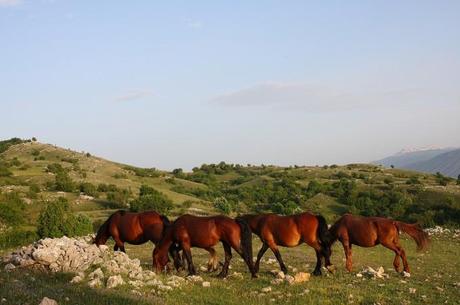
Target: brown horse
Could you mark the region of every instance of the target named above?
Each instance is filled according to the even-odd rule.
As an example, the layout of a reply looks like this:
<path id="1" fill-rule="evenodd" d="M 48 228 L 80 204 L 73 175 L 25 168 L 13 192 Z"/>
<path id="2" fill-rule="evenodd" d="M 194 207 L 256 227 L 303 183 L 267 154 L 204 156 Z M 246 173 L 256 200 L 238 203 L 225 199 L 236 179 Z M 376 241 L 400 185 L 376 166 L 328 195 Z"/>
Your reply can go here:
<path id="1" fill-rule="evenodd" d="M 165 226 L 169 225 L 170 223 L 167 217 L 156 212 L 151 211 L 140 213 L 135 213 L 119 210 L 110 216 L 99 229 L 95 238 L 94 243 L 99 246 L 107 242 L 108 238 L 112 237 L 115 242 L 114 251 L 120 250 L 125 253 L 124 243 L 126 242 L 130 244 L 139 245 L 150 241 L 155 244 L 159 242 L 163 236 Z"/>
<path id="2" fill-rule="evenodd" d="M 330 239 L 327 224 L 324 218 L 320 215 L 315 215 L 308 213 L 295 214 L 297 215 L 283 216 L 275 214 L 245 215 L 240 217 L 246 220 L 254 233 L 259 236 L 263 244 L 258 254 L 254 269 L 258 273 L 260 261 L 269 247 L 271 249 L 278 261 L 281 269 L 284 273 L 288 272 L 279 252 L 278 246 L 289 247 L 294 247 L 303 243 L 307 244 L 315 249 L 317 259 L 317 263 L 313 273 L 315 275 L 320 275 L 321 271 L 322 257 L 324 257 L 326 267 L 330 267 Z"/>
<path id="3" fill-rule="evenodd" d="M 378 217 L 366 217 L 356 216 L 349 214 L 345 214 L 329 229 L 332 236 L 332 243 L 338 239 L 343 245 L 346 258 L 346 267 L 348 271 L 352 271 L 352 245 L 356 245 L 362 247 L 372 247 L 380 244 L 395 252 L 395 257 L 393 263 L 395 270 L 399 272 L 400 263 L 399 258 L 403 259 L 402 260 L 405 272 L 409 273 L 410 271 L 405 252 L 399 242 L 399 232 L 402 231 L 406 233 L 414 239 L 417 245 L 417 250 L 423 250 L 428 246 L 429 242 L 428 234 L 422 230 L 420 226 L 416 224 L 409 224 L 389 219 Z"/>
<path id="4" fill-rule="evenodd" d="M 253 269 L 252 252 L 252 236 L 251 231 L 248 225 L 244 220 L 238 219 L 234 219 L 224 216 L 199 217 L 187 214 L 179 217 L 172 225 L 168 227 L 163 239 L 155 248 L 153 254 L 153 266 L 157 271 L 161 271 L 167 263 L 168 256 L 167 255 L 168 250 L 173 244 L 177 244 L 183 251 L 188 264 L 188 270 L 190 275 L 196 274 L 191 255 L 191 248 L 196 247 L 208 250 L 215 246 L 219 241 L 222 242 L 225 253 L 225 259 L 222 270 L 219 275 L 221 277 L 227 277 L 229 265 L 232 257 L 231 249 L 233 248 L 245 261 L 253 277 L 256 277 Z"/>

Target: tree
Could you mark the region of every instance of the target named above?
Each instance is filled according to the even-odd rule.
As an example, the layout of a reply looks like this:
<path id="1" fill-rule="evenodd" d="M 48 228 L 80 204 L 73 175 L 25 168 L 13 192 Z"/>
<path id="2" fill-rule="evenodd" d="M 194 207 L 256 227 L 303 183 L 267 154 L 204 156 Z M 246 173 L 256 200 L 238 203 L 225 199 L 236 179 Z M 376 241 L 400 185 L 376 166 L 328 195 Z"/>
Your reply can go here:
<path id="1" fill-rule="evenodd" d="M 83 182 L 85 183 L 81 183 L 79 187 L 80 192 L 85 194 L 89 196 L 97 197 L 97 190 L 96 186 L 88 182 Z"/>
<path id="2" fill-rule="evenodd" d="M 457 185 L 460 185 L 460 173 L 457 178 Z"/>
<path id="3" fill-rule="evenodd" d="M 216 197 L 213 204 L 215 208 L 224 214 L 228 215 L 229 214 L 231 213 L 233 209 L 232 206 L 225 197 Z"/>
<path id="4" fill-rule="evenodd" d="M 184 177 L 184 173 L 182 168 L 177 168 L 173 170 L 172 173 L 175 177 L 180 178 Z"/>
<path id="5" fill-rule="evenodd" d="M 92 232 L 92 224 L 90 219 L 83 215 L 74 215 L 71 211 L 67 199 L 61 197 L 56 200 L 49 203 L 42 211 L 39 216 L 37 228 L 37 233 L 41 238 L 48 237 L 55 238 L 64 236 L 75 236 L 88 234 Z"/>
<path id="6" fill-rule="evenodd" d="M 68 174 L 65 172 L 60 172 L 55 175 L 55 189 L 58 191 L 69 192 L 73 192 L 75 189 L 75 184 Z"/>
<path id="7" fill-rule="evenodd" d="M 160 192 L 147 185 L 141 185 L 138 198 L 130 202 L 130 210 L 136 212 L 151 210 L 158 212 L 158 213 L 167 215 L 173 208 L 173 204 L 171 200 L 166 196 Z"/>

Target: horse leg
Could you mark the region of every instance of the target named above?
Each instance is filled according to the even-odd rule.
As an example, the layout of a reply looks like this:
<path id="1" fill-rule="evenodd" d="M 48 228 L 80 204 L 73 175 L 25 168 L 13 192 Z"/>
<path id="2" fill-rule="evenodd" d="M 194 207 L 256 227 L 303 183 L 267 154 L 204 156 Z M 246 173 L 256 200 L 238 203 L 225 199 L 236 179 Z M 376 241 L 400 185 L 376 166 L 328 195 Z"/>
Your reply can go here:
<path id="1" fill-rule="evenodd" d="M 277 245 L 273 242 L 268 242 L 268 245 L 274 254 L 279 263 L 280 267 L 283 272 L 283 273 L 287 274 L 288 271 L 282 259 L 279 251 Z"/>
<path id="2" fill-rule="evenodd" d="M 400 272 L 399 270 L 400 265 L 399 258 L 401 258 L 403 263 L 404 271 L 410 273 L 410 271 L 405 253 L 404 249 L 402 248 L 397 240 L 392 241 L 394 242 L 382 242 L 382 245 L 391 250 L 395 252 L 395 257 L 393 263 L 394 269 L 395 267 L 396 272 Z"/>
<path id="3" fill-rule="evenodd" d="M 267 244 L 265 243 L 263 243 L 261 248 L 258 253 L 257 257 L 254 267 L 255 274 L 259 272 L 259 269 L 260 261 L 267 250 L 269 248 Z"/>
<path id="4" fill-rule="evenodd" d="M 195 275 L 196 273 L 195 267 L 194 267 L 192 259 L 190 244 L 182 242 L 181 245 L 183 252 L 187 261 L 188 267 L 189 275 Z"/>
<path id="5" fill-rule="evenodd" d="M 126 253 L 124 245 L 124 242 L 120 240 L 121 239 L 117 236 L 114 236 L 113 238 L 115 242 L 114 249 L 114 251 L 119 251 L 117 250 L 121 249 L 119 250 L 123 252 Z"/>
<path id="6" fill-rule="evenodd" d="M 216 271 L 217 269 L 218 261 L 217 254 L 214 248 L 210 247 L 209 248 L 205 248 L 206 251 L 208 251 L 211 257 L 209 259 L 207 264 L 207 268 L 208 272 Z"/>
<path id="7" fill-rule="evenodd" d="M 227 276 L 229 267 L 230 261 L 232 257 L 231 249 L 230 245 L 225 242 L 222 242 L 225 254 L 225 259 L 224 264 L 222 268 L 222 270 L 218 275 L 218 277 L 224 278 Z"/>
<path id="8" fill-rule="evenodd" d="M 315 249 L 317 261 L 315 268 L 313 272 L 313 275 L 318 276 L 322 274 L 321 270 L 322 260 L 322 255 L 320 250 L 317 250 Z"/>
<path id="9" fill-rule="evenodd" d="M 346 258 L 346 268 L 350 273 L 352 270 L 352 245 L 350 244 L 348 239 L 342 239 L 341 241 L 343 246 Z"/>

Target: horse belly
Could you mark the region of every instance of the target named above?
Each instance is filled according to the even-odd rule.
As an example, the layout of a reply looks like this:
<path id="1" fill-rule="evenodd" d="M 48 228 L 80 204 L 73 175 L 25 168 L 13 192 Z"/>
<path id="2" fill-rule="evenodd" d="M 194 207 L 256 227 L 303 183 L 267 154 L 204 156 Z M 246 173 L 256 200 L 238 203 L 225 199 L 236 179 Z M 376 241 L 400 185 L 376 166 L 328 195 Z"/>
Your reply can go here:
<path id="1" fill-rule="evenodd" d="M 349 232 L 349 235 L 351 243 L 362 247 L 371 247 L 375 246 L 378 242 L 377 243 L 378 238 L 377 234 L 378 233 L 373 230 L 369 230 L 366 228 L 362 228 L 361 230 L 353 231 L 354 232 Z"/>
<path id="2" fill-rule="evenodd" d="M 282 232 L 282 234 L 277 234 L 276 242 L 279 246 L 288 247 L 294 247 L 299 245 L 301 239 L 301 235 L 296 230 L 294 231 L 286 232 Z"/>
<path id="3" fill-rule="evenodd" d="M 205 248 L 211 247 L 215 245 L 219 242 L 219 239 L 213 236 L 207 235 L 203 235 L 201 236 L 192 236 L 190 242 L 192 247 Z"/>

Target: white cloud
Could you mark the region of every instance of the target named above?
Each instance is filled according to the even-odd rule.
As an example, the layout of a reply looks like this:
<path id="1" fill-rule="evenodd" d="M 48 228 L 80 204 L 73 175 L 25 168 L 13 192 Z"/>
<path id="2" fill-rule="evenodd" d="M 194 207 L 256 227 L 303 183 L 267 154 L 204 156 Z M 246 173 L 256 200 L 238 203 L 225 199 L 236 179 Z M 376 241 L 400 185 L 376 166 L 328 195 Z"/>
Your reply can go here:
<path id="1" fill-rule="evenodd" d="M 297 83 L 267 82 L 218 96 L 212 99 L 212 102 L 226 106 L 236 106 L 243 107 L 247 106 L 258 107 L 271 107 L 293 109 L 293 110 L 300 109 L 315 112 L 331 112 L 362 108 L 375 108 L 387 106 L 394 106 L 402 103 L 406 104 L 422 104 L 432 99 L 438 92 L 431 92 L 415 88 L 377 88 L 367 87 L 363 85 L 359 87 L 350 86 L 345 88 Z"/>
<path id="2" fill-rule="evenodd" d="M 147 90 L 134 90 L 130 92 L 129 92 L 126 94 L 118 96 L 115 99 L 115 101 L 120 102 L 130 101 L 142 99 L 142 98 L 152 96 L 153 94 L 151 91 Z"/>
<path id="3" fill-rule="evenodd" d="M 0 0 L 0 7 L 10 7 L 17 6 L 23 3 L 23 1 L 21 0 Z"/>

